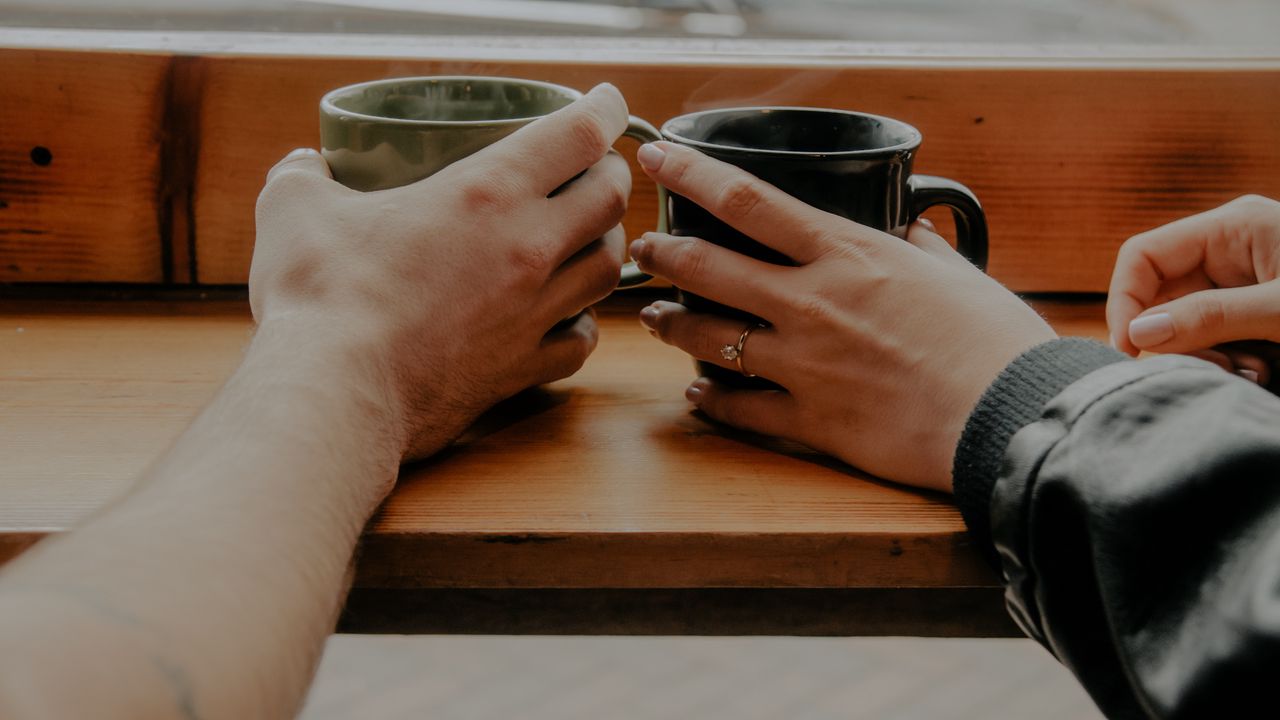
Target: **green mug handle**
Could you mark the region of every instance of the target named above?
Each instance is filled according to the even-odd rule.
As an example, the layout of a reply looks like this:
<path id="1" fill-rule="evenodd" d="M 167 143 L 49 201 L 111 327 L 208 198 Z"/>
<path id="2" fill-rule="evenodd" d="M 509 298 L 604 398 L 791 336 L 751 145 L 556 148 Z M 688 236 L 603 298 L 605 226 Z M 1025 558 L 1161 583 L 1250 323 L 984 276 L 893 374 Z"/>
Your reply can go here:
<path id="1" fill-rule="evenodd" d="M 632 115 L 627 129 L 623 134 L 644 143 L 662 140 L 662 135 L 651 123 Z M 652 276 L 641 271 L 634 260 L 630 260 L 623 265 L 618 288 L 628 288 L 640 286 L 652 280 Z M 668 214 L 668 191 L 663 187 L 657 184 L 658 213 L 657 224 L 657 232 L 664 233 L 669 231 Z"/>

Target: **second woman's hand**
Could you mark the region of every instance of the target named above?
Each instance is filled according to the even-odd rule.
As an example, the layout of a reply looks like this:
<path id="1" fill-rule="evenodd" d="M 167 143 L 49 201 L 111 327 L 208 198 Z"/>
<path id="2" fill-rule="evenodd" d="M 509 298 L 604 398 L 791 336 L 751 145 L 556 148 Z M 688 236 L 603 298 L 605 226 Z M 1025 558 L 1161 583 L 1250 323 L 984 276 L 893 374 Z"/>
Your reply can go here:
<path id="1" fill-rule="evenodd" d="M 1255 195 L 1242 197 L 1220 207 L 1134 236 L 1121 247 L 1112 277 L 1106 313 L 1115 347 L 1134 356 L 1140 351 L 1194 354 L 1267 386 L 1274 364 L 1280 355 L 1280 279 L 1280 202 Z"/>

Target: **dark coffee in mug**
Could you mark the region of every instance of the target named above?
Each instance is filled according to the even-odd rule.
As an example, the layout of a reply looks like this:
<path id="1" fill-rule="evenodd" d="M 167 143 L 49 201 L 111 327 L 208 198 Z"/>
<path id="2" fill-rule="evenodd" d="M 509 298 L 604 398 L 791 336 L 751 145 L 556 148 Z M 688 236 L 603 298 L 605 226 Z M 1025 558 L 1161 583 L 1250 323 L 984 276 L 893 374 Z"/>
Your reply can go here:
<path id="1" fill-rule="evenodd" d="M 670 119 L 662 128 L 663 139 L 690 147 L 745 170 L 810 205 L 904 239 L 909 225 L 932 205 L 950 206 L 956 218 L 958 250 L 980 268 L 986 267 L 987 235 L 985 216 L 975 195 L 961 184 L 939 177 L 912 174 L 912 163 L 922 141 L 921 132 L 905 122 L 870 114 L 830 109 L 790 107 L 757 107 L 710 110 Z M 777 264 L 793 264 L 790 259 L 731 228 L 689 200 L 673 193 L 670 199 L 670 225 L 672 234 L 698 237 L 750 256 Z M 698 363 L 699 373 L 738 387 L 777 388 L 764 378 L 750 378 L 708 363 Z M 679 300 L 694 311 L 717 313 L 742 320 L 744 326 L 759 319 L 681 290 Z"/>

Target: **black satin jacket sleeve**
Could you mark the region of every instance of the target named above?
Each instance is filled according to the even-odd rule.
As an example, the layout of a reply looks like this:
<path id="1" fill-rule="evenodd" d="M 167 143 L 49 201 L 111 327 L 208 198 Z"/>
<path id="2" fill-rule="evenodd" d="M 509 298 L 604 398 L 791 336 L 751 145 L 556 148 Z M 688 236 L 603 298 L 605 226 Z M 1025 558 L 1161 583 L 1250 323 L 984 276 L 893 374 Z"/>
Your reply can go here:
<path id="1" fill-rule="evenodd" d="M 1280 717 L 1280 699 L 1271 683 L 1280 683 L 1280 397 L 1207 363 L 1175 355 L 1135 361 L 1092 341 L 1065 338 L 1034 348 L 1015 360 L 988 389 L 970 417 L 956 454 L 953 479 L 956 498 L 971 530 L 1003 571 L 1008 609 L 1019 625 L 1073 671 L 1106 715 L 1113 718 L 1193 718 Z"/>

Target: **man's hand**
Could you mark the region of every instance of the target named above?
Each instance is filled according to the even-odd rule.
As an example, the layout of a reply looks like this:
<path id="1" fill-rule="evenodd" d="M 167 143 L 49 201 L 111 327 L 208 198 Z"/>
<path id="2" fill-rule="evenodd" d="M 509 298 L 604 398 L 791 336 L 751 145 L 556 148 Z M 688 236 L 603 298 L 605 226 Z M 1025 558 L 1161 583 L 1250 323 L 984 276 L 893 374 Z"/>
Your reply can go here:
<path id="1" fill-rule="evenodd" d="M 1121 248 L 1111 282 L 1106 315 L 1115 347 L 1132 355 L 1142 351 L 1194 354 L 1266 385 L 1270 380 L 1280 335 L 1280 202 L 1257 196 L 1245 196 L 1220 207 L 1132 237 Z"/>
<path id="2" fill-rule="evenodd" d="M 311 333 L 353 338 L 395 408 L 406 454 L 422 457 L 443 447 L 488 406 L 525 388 L 567 377 L 579 368 L 596 345 L 597 329 L 591 313 L 578 314 L 611 292 L 618 281 L 625 240 L 620 223 L 630 191 L 630 173 L 624 160 L 609 148 L 627 126 L 628 110 L 618 90 L 605 84 L 563 110 L 531 124 L 498 143 L 413 185 L 370 193 L 353 192 L 330 179 L 324 160 L 314 151 L 295 151 L 272 170 L 257 204 L 258 237 L 250 279 L 250 297 L 255 318 L 264 327 L 279 323 L 303 323 Z M 577 314 L 575 321 L 552 331 L 553 326 Z"/>
<path id="3" fill-rule="evenodd" d="M 688 198 L 743 233 L 795 260 L 796 268 L 760 262 L 696 238 L 649 234 L 631 246 L 640 267 L 696 294 L 765 319 L 770 326 L 753 332 L 743 352 L 744 369 L 780 384 L 785 391 L 734 390 L 700 378 L 689 388 L 688 397 L 712 418 L 752 431 L 794 439 L 882 477 L 949 492 L 952 458 L 964 424 L 983 391 L 1017 354 L 1056 335 L 1034 311 L 951 249 L 943 239 L 917 223 L 906 242 L 804 204 L 743 171 L 680 145 L 658 143 L 641 148 L 640 163 L 657 182 Z M 722 346 L 734 343 L 743 329 L 741 322 L 691 312 L 676 303 L 658 302 L 642 311 L 640 320 L 662 339 L 705 361 L 736 369 L 718 353 Z"/>
<path id="4" fill-rule="evenodd" d="M 491 403 L 530 385 L 567 376 L 580 366 L 597 341 L 594 320 L 586 313 L 561 329 L 551 328 L 607 294 L 618 281 L 623 239 L 618 228 L 631 178 L 623 161 L 608 150 L 627 123 L 627 108 L 615 88 L 604 87 L 419 184 L 362 195 L 329 180 L 324 162 L 314 152 L 293 153 L 271 172 L 258 206 L 258 240 L 250 281 L 251 304 L 260 326 L 242 364 L 195 421 L 122 500 L 101 511 L 67 536 L 44 541 L 7 566 L 0 578 L 0 718 L 280 718 L 295 714 L 342 601 L 355 543 L 373 511 L 392 485 L 403 456 L 437 451 Z"/>

